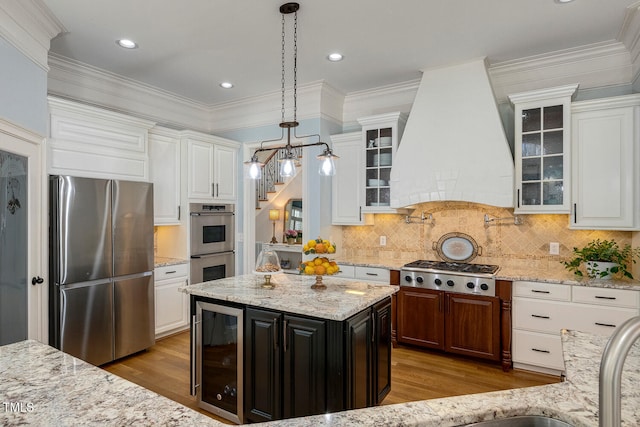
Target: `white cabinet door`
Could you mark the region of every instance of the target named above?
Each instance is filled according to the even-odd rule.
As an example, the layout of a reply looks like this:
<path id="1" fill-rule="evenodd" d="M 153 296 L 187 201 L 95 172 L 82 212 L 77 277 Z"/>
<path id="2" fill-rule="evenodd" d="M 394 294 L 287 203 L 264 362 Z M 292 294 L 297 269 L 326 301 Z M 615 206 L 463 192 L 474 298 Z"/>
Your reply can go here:
<path id="1" fill-rule="evenodd" d="M 331 136 L 334 153 L 340 157 L 336 174 L 332 178 L 332 225 L 361 225 L 365 223 L 364 216 L 362 212 L 364 196 L 364 151 L 362 147 L 362 139 L 360 131 L 351 133 Z"/>
<path id="2" fill-rule="evenodd" d="M 189 300 L 188 295 L 177 289 L 187 284 L 188 264 L 181 264 L 170 266 L 160 267 L 155 269 L 155 333 L 157 337 L 188 328 L 189 324 Z"/>
<path id="3" fill-rule="evenodd" d="M 570 213 L 570 146 L 571 97 L 578 85 L 570 85 L 561 87 L 510 95 L 510 99 L 514 105 L 514 145 L 516 181 L 516 207 L 514 212 L 519 214 L 530 213 Z"/>
<path id="4" fill-rule="evenodd" d="M 235 147 L 230 147 L 225 145 L 215 144 L 213 152 L 214 166 L 213 170 L 214 176 L 214 199 L 235 202 L 237 197 L 237 157 L 238 149 Z"/>
<path id="5" fill-rule="evenodd" d="M 637 187 L 638 175 L 638 151 L 635 125 L 638 106 L 623 106 L 616 108 L 610 108 L 616 104 L 614 99 L 583 103 L 575 103 L 575 110 L 572 117 L 573 196 L 573 208 L 570 224 L 570 228 L 633 230 L 640 226 L 639 220 Z M 620 102 L 623 98 L 636 103 L 640 103 L 640 97 L 617 97 Z"/>
<path id="6" fill-rule="evenodd" d="M 151 181 L 154 185 L 154 225 L 171 225 L 180 223 L 180 153 L 179 134 L 173 130 L 167 129 L 153 128 L 149 134 L 149 157 L 150 165 L 149 172 Z"/>
<path id="7" fill-rule="evenodd" d="M 214 197 L 213 153 L 214 147 L 210 142 L 188 139 L 187 142 L 188 164 L 188 198 L 205 201 L 212 201 Z"/>

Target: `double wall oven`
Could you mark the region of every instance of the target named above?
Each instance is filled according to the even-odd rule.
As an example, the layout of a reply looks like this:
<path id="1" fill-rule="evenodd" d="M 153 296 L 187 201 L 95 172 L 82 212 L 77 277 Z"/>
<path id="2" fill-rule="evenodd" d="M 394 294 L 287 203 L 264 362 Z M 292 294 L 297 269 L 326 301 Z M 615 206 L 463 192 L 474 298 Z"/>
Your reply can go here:
<path id="1" fill-rule="evenodd" d="M 235 234 L 235 225 L 234 204 L 190 204 L 191 247 L 190 256 L 191 283 L 198 283 L 233 276 L 235 272 L 235 248 L 234 244 Z"/>

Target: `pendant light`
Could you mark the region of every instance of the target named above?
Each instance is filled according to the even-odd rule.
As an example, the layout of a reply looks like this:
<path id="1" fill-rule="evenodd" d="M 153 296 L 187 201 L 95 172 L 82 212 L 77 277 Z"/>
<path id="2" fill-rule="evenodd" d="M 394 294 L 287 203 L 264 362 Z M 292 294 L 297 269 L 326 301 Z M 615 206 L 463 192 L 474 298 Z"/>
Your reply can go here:
<path id="1" fill-rule="evenodd" d="M 279 173 L 281 177 L 286 178 L 295 176 L 297 159 L 294 153 L 294 148 L 302 148 L 314 146 L 325 146 L 323 153 L 316 158 L 322 161 L 318 172 L 326 177 L 335 175 L 335 159 L 339 158 L 332 151 L 328 144 L 320 141 L 320 136 L 316 134 L 300 136 L 295 134 L 295 129 L 299 124 L 297 120 L 297 13 L 300 7 L 298 3 L 284 3 L 279 9 L 282 16 L 281 65 L 281 121 L 279 126 L 282 130 L 280 139 L 262 141 L 260 147 L 254 151 L 250 161 L 245 162 L 248 167 L 248 177 L 252 179 L 261 179 L 263 163 L 258 160 L 258 153 L 266 151 L 274 151 L 284 149 L 285 153 L 283 158 L 279 160 Z M 285 17 L 292 14 L 294 18 L 293 39 L 293 120 L 285 121 L 285 35 Z M 293 128 L 295 139 L 317 137 L 319 142 L 291 145 L 291 132 Z M 286 128 L 286 145 L 263 147 L 264 143 L 284 140 L 284 132 Z"/>

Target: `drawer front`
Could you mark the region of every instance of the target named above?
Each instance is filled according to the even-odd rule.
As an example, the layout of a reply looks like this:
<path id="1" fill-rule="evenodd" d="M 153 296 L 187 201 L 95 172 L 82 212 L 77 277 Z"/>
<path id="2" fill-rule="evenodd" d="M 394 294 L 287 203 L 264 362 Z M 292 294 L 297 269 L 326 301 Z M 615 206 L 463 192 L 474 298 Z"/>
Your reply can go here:
<path id="1" fill-rule="evenodd" d="M 355 276 L 355 266 L 351 265 L 340 265 L 340 272 L 336 274 L 336 277 L 347 278 L 354 278 Z"/>
<path id="2" fill-rule="evenodd" d="M 562 301 L 571 301 L 571 286 L 567 285 L 548 283 L 525 281 L 516 281 L 513 283 L 514 295 L 515 296 Z"/>
<path id="3" fill-rule="evenodd" d="M 620 307 L 634 308 L 638 309 L 640 307 L 639 298 L 639 291 L 604 288 L 577 286 L 573 286 L 573 301 L 581 303 L 593 304 Z"/>
<path id="4" fill-rule="evenodd" d="M 562 352 L 562 345 L 560 336 L 550 335 L 526 331 L 514 330 L 513 339 L 513 361 L 517 363 L 522 363 L 554 369 L 561 370 L 565 370 Z"/>
<path id="5" fill-rule="evenodd" d="M 390 279 L 390 273 L 388 269 L 371 267 L 367 267 L 355 266 L 355 278 L 360 280 L 369 281 L 382 282 L 389 283 Z"/>
<path id="6" fill-rule="evenodd" d="M 179 264 L 167 266 L 157 267 L 154 271 L 154 277 L 155 281 L 158 281 L 176 278 L 183 278 L 188 276 L 189 264 L 185 263 L 186 264 Z"/>
<path id="7" fill-rule="evenodd" d="M 559 335 L 561 330 L 565 328 L 572 329 L 575 315 L 573 305 L 570 303 L 551 301 L 546 301 L 527 298 L 513 297 L 513 328 L 522 329 Z"/>
<path id="8" fill-rule="evenodd" d="M 602 335 L 608 336 L 612 334 L 616 327 L 620 326 L 622 323 L 630 318 L 639 315 L 636 309 L 613 307 L 577 304 L 574 304 L 576 314 L 573 320 L 573 325 L 571 329 Z"/>

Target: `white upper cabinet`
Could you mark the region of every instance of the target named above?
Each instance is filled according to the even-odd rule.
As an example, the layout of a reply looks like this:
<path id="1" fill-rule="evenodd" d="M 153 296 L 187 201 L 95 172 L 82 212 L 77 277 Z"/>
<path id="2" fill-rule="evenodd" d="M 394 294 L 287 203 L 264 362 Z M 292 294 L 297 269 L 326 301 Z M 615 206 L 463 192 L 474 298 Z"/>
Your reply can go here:
<path id="1" fill-rule="evenodd" d="M 640 152 L 638 130 L 640 111 L 640 95 L 630 95 L 613 98 L 578 102 L 572 104 L 572 200 L 573 204 L 570 220 L 570 228 L 579 229 L 597 229 L 638 230 L 640 226 L 640 196 L 638 195 L 640 178 L 638 170 L 640 166 Z"/>
<path id="2" fill-rule="evenodd" d="M 362 208 L 362 213 L 398 213 L 390 205 L 391 196 L 390 191 L 390 177 L 395 154 L 407 119 L 400 112 L 396 112 L 361 118 L 357 119 L 362 127 L 361 138 L 361 149 L 364 153 L 364 164 L 360 170 L 364 175 L 362 180 L 364 185 L 364 204 Z"/>
<path id="3" fill-rule="evenodd" d="M 160 127 L 155 127 L 149 131 L 149 177 L 154 186 L 154 225 L 175 225 L 180 223 L 181 210 L 180 203 L 180 132 Z"/>
<path id="4" fill-rule="evenodd" d="M 48 165 L 47 172 L 51 174 L 71 175 L 85 177 L 145 181 L 149 180 L 148 149 L 148 131 L 156 124 L 151 121 L 140 119 L 87 105 L 49 96 L 50 130 L 50 137 L 47 142 L 47 157 Z"/>
<path id="5" fill-rule="evenodd" d="M 237 198 L 237 155 L 239 143 L 213 136 L 189 131 L 183 133 L 183 140 L 186 145 L 187 195 L 190 201 L 209 202 L 215 201 L 235 203 Z"/>
<path id="6" fill-rule="evenodd" d="M 215 191 L 215 198 L 219 200 L 236 200 L 237 196 L 237 173 L 238 147 L 235 145 L 230 146 L 225 144 L 215 143 L 213 152 L 214 166 L 213 170 Z"/>
<path id="7" fill-rule="evenodd" d="M 577 84 L 511 95 L 509 97 L 515 108 L 515 139 L 516 203 L 515 214 L 533 213 L 569 213 L 571 206 L 570 193 L 570 161 L 571 97 L 577 88 Z"/>
<path id="8" fill-rule="evenodd" d="M 331 136 L 334 153 L 340 157 L 336 173 L 332 178 L 332 225 L 365 225 L 365 215 L 362 211 L 364 203 L 364 197 L 365 187 L 364 183 L 365 157 L 365 151 L 362 147 L 362 136 L 361 131 Z"/>

